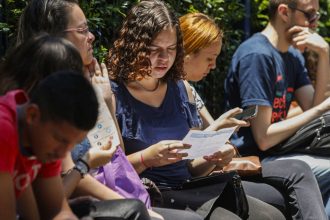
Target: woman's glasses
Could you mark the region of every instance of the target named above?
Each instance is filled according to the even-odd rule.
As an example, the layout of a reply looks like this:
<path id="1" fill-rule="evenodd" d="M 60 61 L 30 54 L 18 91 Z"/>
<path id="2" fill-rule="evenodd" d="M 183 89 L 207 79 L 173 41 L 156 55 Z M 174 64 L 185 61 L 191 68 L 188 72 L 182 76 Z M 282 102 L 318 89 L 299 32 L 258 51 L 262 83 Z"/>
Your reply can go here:
<path id="1" fill-rule="evenodd" d="M 302 12 L 307 19 L 310 24 L 311 24 L 319 20 L 321 15 L 320 14 L 319 12 L 307 12 L 292 5 L 293 4 L 288 4 L 288 7 L 293 10 L 298 10 L 296 11 Z"/>
<path id="2" fill-rule="evenodd" d="M 87 35 L 88 35 L 88 34 L 90 31 L 88 26 L 87 25 L 84 27 L 73 28 L 69 28 L 63 31 L 66 32 L 70 32 L 75 31 L 80 34 Z"/>

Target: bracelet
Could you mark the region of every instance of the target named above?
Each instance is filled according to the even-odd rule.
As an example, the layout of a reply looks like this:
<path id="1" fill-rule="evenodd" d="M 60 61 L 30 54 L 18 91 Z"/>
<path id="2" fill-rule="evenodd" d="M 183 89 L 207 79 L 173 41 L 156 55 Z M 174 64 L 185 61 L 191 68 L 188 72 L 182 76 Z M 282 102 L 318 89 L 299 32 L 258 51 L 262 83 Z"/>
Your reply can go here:
<path id="1" fill-rule="evenodd" d="M 85 174 L 83 170 L 80 170 L 82 169 L 76 166 L 75 165 L 72 169 L 72 171 L 75 170 L 80 174 L 81 179 L 85 177 L 84 176 L 86 175 L 86 172 Z"/>
<path id="2" fill-rule="evenodd" d="M 70 169 L 64 172 L 61 172 L 61 178 L 63 178 L 73 171 L 73 168 Z"/>
<path id="3" fill-rule="evenodd" d="M 87 169 L 87 172 L 91 171 L 90 170 L 90 168 L 87 162 L 81 158 L 80 158 L 76 161 L 79 161 L 85 165 Z"/>
<path id="4" fill-rule="evenodd" d="M 75 166 L 65 172 L 62 172 L 61 174 L 61 178 L 64 178 L 65 177 L 75 170 L 80 174 L 81 178 L 83 178 L 85 174 L 81 169 L 82 168 L 78 168 L 77 166 Z"/>
<path id="5" fill-rule="evenodd" d="M 149 166 L 147 166 L 145 162 L 141 151 L 140 156 L 140 160 L 141 164 L 147 168 L 149 168 Z"/>

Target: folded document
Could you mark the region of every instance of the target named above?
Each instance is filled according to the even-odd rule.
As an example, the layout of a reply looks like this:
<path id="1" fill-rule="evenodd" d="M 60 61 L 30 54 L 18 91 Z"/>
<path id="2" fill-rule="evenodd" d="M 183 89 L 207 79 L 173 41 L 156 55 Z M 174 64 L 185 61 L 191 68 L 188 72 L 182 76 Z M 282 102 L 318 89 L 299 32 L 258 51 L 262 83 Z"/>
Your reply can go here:
<path id="1" fill-rule="evenodd" d="M 185 157 L 185 159 L 193 159 L 205 156 L 209 156 L 213 154 L 218 151 L 219 151 L 220 147 L 224 145 L 229 139 L 236 129 L 236 127 L 230 127 L 232 128 L 228 128 L 222 129 L 218 131 L 210 131 L 190 130 L 189 132 L 184 138 L 182 141 L 184 143 L 190 144 L 191 148 L 180 152 L 184 152 L 188 153 L 188 157 Z"/>

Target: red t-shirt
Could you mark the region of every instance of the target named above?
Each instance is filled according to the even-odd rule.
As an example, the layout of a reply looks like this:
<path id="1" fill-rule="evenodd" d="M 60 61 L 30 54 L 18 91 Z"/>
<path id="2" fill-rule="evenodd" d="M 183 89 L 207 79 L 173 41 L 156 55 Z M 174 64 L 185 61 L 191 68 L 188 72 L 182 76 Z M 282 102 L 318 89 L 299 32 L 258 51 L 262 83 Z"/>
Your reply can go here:
<path id="1" fill-rule="evenodd" d="M 9 172 L 13 177 L 13 183 L 15 190 L 16 197 L 18 197 L 37 176 L 44 178 L 56 176 L 60 174 L 61 168 L 61 160 L 49 163 L 41 163 L 34 156 L 30 157 L 26 157 L 20 152 L 18 136 L 18 124 L 17 120 L 16 107 L 27 102 L 28 98 L 22 90 L 16 90 L 7 93 L 6 95 L 0 97 L 0 172 Z"/>

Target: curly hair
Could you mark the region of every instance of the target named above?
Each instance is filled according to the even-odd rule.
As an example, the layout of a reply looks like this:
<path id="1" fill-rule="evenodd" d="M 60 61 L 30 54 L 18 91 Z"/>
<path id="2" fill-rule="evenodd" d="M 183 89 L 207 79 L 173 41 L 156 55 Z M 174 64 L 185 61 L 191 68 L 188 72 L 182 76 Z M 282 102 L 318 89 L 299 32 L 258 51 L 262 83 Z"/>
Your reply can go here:
<path id="1" fill-rule="evenodd" d="M 119 38 L 114 42 L 114 46 L 109 51 L 107 59 L 107 67 L 110 74 L 110 78 L 118 82 L 128 82 L 138 80 L 151 75 L 151 70 L 150 53 L 148 47 L 161 31 L 167 28 L 175 28 L 177 37 L 177 53 L 174 63 L 168 72 L 163 78 L 163 80 L 178 80 L 184 78 L 183 63 L 184 52 L 183 47 L 183 42 L 179 23 L 178 19 L 172 10 L 169 9 L 162 1 L 156 0 L 150 1 L 146 0 L 140 2 L 131 9 L 128 14 L 119 33 Z"/>

